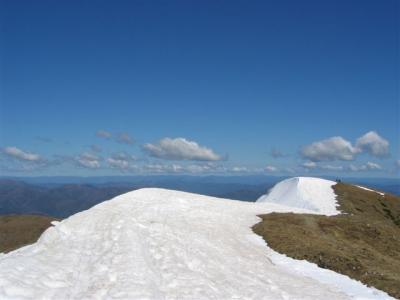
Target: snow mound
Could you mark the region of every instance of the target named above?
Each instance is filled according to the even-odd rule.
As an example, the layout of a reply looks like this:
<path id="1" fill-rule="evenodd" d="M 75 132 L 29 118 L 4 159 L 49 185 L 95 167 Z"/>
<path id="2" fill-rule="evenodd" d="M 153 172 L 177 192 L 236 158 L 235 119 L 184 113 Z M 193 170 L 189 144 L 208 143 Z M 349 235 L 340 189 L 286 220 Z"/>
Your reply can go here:
<path id="1" fill-rule="evenodd" d="M 295 208 L 299 208 L 311 210 L 314 214 L 333 215 L 340 214 L 340 212 L 337 208 L 338 205 L 336 200 L 336 196 L 332 188 L 332 186 L 336 184 L 336 182 L 319 178 L 307 177 L 294 177 L 281 181 L 272 188 L 269 193 L 260 197 L 257 201 L 259 203 L 275 203 Z"/>
<path id="2" fill-rule="evenodd" d="M 368 287 L 343 275 L 321 268 L 314 264 L 289 258 L 274 251 L 265 244 L 261 237 L 252 232 L 250 227 L 261 220 L 256 216 L 263 213 L 293 211 L 293 208 L 275 204 L 241 202 L 161 189 L 141 189 L 112 199 L 62 221 L 45 231 L 37 243 L 0 256 L 0 299 L 172 299 L 275 299 L 392 299 L 385 293 Z M 299 208 L 298 212 L 308 212 Z"/>

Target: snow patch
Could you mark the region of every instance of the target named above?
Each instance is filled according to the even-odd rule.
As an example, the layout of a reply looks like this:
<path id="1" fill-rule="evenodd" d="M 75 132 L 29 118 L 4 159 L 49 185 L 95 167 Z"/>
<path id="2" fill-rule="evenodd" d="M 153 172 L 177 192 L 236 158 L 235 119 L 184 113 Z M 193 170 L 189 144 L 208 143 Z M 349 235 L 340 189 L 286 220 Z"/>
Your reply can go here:
<path id="1" fill-rule="evenodd" d="M 367 188 L 362 186 L 356 185 L 358 188 L 372 192 L 374 192 L 380 194 L 382 196 L 386 195 L 385 194 L 381 192 Z"/>
<path id="2" fill-rule="evenodd" d="M 336 196 L 332 188 L 332 186 L 336 184 L 336 182 L 319 178 L 305 177 L 294 177 L 281 181 L 272 188 L 268 194 L 260 197 L 257 201 L 259 203 L 275 203 L 291 207 L 295 210 L 299 208 L 311 210 L 314 214 L 333 215 L 341 214 L 337 208 L 338 204 L 336 200 Z"/>

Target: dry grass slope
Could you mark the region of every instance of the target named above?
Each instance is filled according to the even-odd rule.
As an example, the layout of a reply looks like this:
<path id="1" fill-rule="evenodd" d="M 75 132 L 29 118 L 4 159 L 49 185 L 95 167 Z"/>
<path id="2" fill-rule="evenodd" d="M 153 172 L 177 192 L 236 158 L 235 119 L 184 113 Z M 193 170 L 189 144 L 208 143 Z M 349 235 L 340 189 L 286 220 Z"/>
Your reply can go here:
<path id="1" fill-rule="evenodd" d="M 262 236 L 273 249 L 296 259 L 304 259 L 317 264 L 321 267 L 333 270 L 372 286 L 385 291 L 393 297 L 400 298 L 400 198 L 389 194 L 382 195 L 347 184 L 339 183 L 334 188 L 341 209 L 345 214 L 330 217 L 315 215 L 284 213 L 274 213 L 260 216 L 263 220 L 253 227 L 254 232 Z"/>
<path id="2" fill-rule="evenodd" d="M 16 249 L 23 246 L 34 243 L 46 229 L 51 225 L 51 221 L 58 220 L 51 217 L 36 215 L 7 215 L 5 216 L 0 216 L 0 252 L 8 252 Z"/>

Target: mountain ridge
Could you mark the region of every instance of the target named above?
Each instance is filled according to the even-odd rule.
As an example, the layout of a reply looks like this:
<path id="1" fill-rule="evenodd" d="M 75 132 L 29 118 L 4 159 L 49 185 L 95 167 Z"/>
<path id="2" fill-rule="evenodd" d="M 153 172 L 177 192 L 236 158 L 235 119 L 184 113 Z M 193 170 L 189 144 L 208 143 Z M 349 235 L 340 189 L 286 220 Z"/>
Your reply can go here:
<path id="1" fill-rule="evenodd" d="M 145 299 L 207 299 L 218 298 L 285 299 L 289 298 L 302 299 L 391 299 L 385 293 L 365 286 L 342 275 L 303 261 L 296 261 L 274 251 L 265 244 L 261 238 L 252 232 L 251 226 L 259 222 L 259 213 L 284 212 L 313 213 L 309 210 L 270 203 L 253 203 L 217 198 L 172 190 L 146 188 L 124 194 L 74 215 L 47 229 L 36 243 L 0 256 L 0 280 L 3 284 L 0 290 L 0 297 L 8 299 L 20 298 L 25 299 L 47 298 L 52 299 L 72 298 Z"/>

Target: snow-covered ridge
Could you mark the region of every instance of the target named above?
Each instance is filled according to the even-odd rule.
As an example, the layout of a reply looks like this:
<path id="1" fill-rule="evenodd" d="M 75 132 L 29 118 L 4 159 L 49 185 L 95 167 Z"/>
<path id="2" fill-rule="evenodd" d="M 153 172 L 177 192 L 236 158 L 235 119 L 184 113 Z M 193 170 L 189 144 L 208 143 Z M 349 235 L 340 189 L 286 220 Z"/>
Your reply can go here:
<path id="1" fill-rule="evenodd" d="M 319 178 L 307 177 L 294 177 L 282 181 L 277 184 L 265 195 L 260 197 L 257 201 L 259 203 L 275 203 L 299 209 L 306 209 L 310 210 L 315 214 L 333 215 L 340 214 L 340 212 L 337 208 L 338 204 L 336 200 L 336 196 L 332 188 L 332 186 L 336 184 L 336 182 Z"/>
<path id="2" fill-rule="evenodd" d="M 142 189 L 122 195 L 98 205 L 86 211 L 76 214 L 48 229 L 41 237 L 37 243 L 0 256 L 0 299 L 180 299 L 349 299 L 391 299 L 387 294 L 364 285 L 347 277 L 306 262 L 291 259 L 274 251 L 266 245 L 262 238 L 252 232 L 251 227 L 260 220 L 256 215 L 273 212 L 313 212 L 309 210 L 271 203 L 251 203 L 210 197 L 161 189 Z"/>

